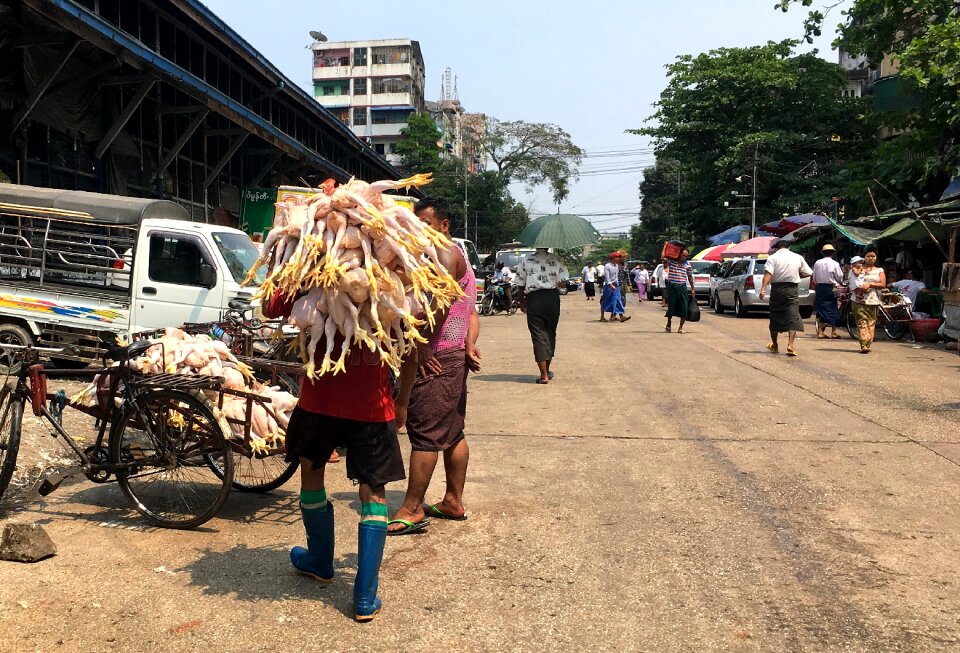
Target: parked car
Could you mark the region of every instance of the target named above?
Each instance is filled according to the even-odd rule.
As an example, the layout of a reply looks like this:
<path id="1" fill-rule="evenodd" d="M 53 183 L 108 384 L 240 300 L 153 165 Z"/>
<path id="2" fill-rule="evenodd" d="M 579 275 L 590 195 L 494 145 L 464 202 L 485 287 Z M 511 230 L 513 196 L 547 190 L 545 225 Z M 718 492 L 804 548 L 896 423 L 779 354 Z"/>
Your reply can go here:
<path id="1" fill-rule="evenodd" d="M 664 291 L 659 282 L 660 274 L 662 274 L 663 268 L 663 264 L 658 264 L 654 269 L 651 275 L 650 287 L 648 293 L 651 300 L 663 296 Z"/>
<path id="2" fill-rule="evenodd" d="M 582 276 L 575 276 L 567 279 L 566 292 L 575 292 L 580 290 L 582 286 Z"/>
<path id="3" fill-rule="evenodd" d="M 711 277 L 719 268 L 719 264 L 711 261 L 701 261 L 690 261 L 694 276 L 694 286 L 698 300 L 707 301 L 710 295 L 711 289 Z"/>
<path id="4" fill-rule="evenodd" d="M 710 289 L 708 299 L 708 306 L 712 308 L 714 305 L 714 300 L 717 284 L 720 279 L 726 277 L 733 264 L 740 259 L 738 258 L 733 258 L 729 259 L 724 259 L 712 273 L 710 279 Z"/>
<path id="5" fill-rule="evenodd" d="M 721 314 L 731 307 L 737 317 L 744 317 L 752 310 L 767 310 L 769 306 L 768 298 L 759 299 L 759 291 L 761 286 L 766 260 L 752 257 L 737 259 L 729 267 L 725 275 L 716 279 L 713 292 L 712 303 L 715 312 Z M 814 296 L 812 278 L 802 280 L 799 286 L 800 314 L 802 318 L 809 318 L 813 313 Z"/>

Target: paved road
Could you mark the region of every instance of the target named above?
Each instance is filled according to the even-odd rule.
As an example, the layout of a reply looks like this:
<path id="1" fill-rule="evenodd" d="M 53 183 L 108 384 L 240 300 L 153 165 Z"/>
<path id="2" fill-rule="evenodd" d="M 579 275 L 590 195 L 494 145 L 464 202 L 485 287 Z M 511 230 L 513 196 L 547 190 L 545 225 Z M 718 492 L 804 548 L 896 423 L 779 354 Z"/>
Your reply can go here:
<path id="1" fill-rule="evenodd" d="M 302 540 L 294 481 L 270 496 L 233 495 L 221 516 L 196 533 L 154 530 L 129 511 L 116 487 L 77 483 L 13 513 L 12 519 L 45 523 L 61 554 L 32 567 L 0 562 L 0 638 L 10 650 L 317 651 L 377 650 L 548 651 L 960 651 L 960 578 L 955 553 L 960 547 L 959 357 L 939 348 L 881 341 L 870 356 L 859 356 L 855 342 L 801 339 L 798 360 L 765 352 L 764 319 L 706 315 L 687 335 L 665 334 L 657 305 L 630 306 L 634 319 L 626 324 L 599 324 L 596 305 L 572 294 L 564 299 L 555 383 L 535 386 L 531 349 L 522 316 L 483 318 L 484 372 L 472 378 L 468 432 L 473 454 L 467 497 L 469 522 L 432 524 L 428 534 L 389 539 L 381 585 L 385 611 L 373 624 L 357 625 L 348 618 L 356 536 L 355 491 L 335 469 L 330 489 L 337 506 L 338 582 L 326 589 L 290 573 L 286 550 Z M 398 505 L 403 486 L 389 488 L 390 503 Z"/>

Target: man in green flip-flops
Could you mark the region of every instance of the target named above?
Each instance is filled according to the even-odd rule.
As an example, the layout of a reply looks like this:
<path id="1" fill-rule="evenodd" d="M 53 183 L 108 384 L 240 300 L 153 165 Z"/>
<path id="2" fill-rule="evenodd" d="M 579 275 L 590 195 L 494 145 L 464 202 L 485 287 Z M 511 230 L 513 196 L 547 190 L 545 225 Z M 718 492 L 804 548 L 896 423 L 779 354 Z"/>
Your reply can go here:
<path id="1" fill-rule="evenodd" d="M 470 451 L 464 436 L 468 370 L 479 371 L 480 354 L 475 344 L 479 333 L 479 319 L 475 308 L 476 286 L 474 275 L 464 253 L 454 241 L 445 246 L 437 248 L 440 261 L 464 291 L 464 295 L 438 316 L 435 328 L 424 332 L 428 343 L 417 348 L 417 361 L 407 360 L 401 371 L 398 395 L 397 426 L 405 425 L 412 446 L 408 486 L 404 502 L 388 525 L 388 535 L 403 535 L 422 531 L 430 518 L 465 520 L 463 494 Z M 426 223 L 449 238 L 450 226 L 448 207 L 443 200 L 425 199 L 416 204 L 415 213 Z M 446 476 L 446 492 L 440 504 L 424 507 L 423 501 L 441 452 Z"/>

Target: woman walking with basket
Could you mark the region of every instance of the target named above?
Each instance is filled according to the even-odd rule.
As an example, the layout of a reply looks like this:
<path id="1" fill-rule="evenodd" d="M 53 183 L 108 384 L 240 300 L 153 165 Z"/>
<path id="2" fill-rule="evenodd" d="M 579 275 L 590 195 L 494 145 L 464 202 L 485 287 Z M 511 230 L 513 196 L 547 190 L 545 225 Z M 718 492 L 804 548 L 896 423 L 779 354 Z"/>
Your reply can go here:
<path id="1" fill-rule="evenodd" d="M 689 309 L 690 291 L 696 297 L 692 267 L 688 260 L 689 252 L 688 248 L 682 248 L 678 259 L 665 259 L 666 295 L 667 306 L 665 331 L 669 333 L 672 329 L 672 317 L 680 318 L 677 333 L 684 334 L 683 327 L 689 315 Z M 689 281 L 689 292 L 687 285 Z"/>

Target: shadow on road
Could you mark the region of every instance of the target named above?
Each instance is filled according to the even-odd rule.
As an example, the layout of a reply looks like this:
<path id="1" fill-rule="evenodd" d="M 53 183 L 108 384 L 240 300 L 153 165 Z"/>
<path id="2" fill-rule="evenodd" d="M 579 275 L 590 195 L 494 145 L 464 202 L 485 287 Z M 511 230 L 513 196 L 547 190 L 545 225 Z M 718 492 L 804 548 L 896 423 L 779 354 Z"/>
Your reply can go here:
<path id="1" fill-rule="evenodd" d="M 472 377 L 471 381 L 484 382 L 505 382 L 531 384 L 535 383 L 537 376 L 532 373 L 530 374 L 483 374 Z"/>
<path id="2" fill-rule="evenodd" d="M 279 546 L 249 547 L 243 543 L 225 551 L 203 549 L 196 560 L 174 571 L 190 575 L 190 585 L 199 588 L 206 595 L 228 597 L 247 602 L 289 600 L 319 600 L 352 618 L 352 582 L 356 564 L 356 553 L 351 552 L 338 556 L 334 562 L 336 580 L 330 584 L 324 584 L 296 573 L 290 564 L 288 548 Z"/>

